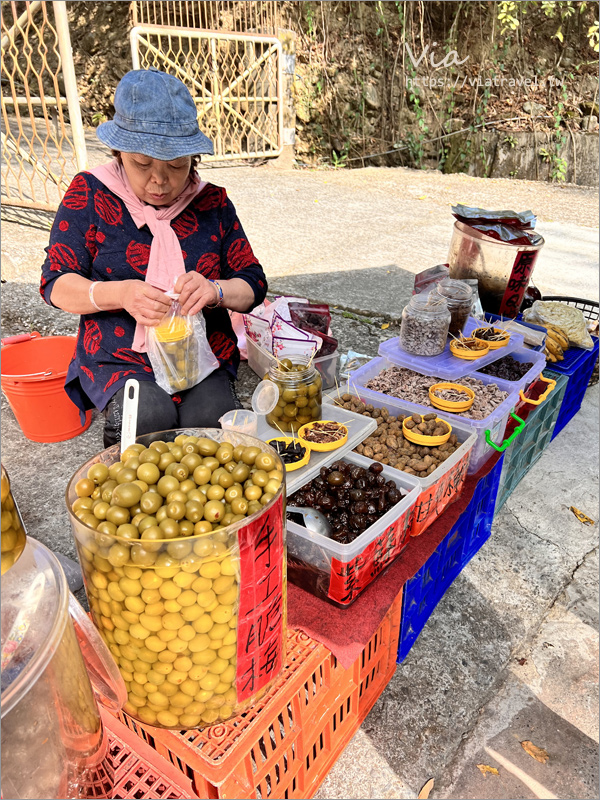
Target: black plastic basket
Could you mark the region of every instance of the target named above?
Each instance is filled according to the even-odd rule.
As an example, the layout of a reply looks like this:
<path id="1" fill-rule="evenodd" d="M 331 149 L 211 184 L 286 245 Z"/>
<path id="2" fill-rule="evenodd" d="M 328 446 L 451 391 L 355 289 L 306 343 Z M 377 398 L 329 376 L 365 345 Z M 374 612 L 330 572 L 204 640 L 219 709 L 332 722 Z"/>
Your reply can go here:
<path id="1" fill-rule="evenodd" d="M 564 303 L 575 307 L 581 310 L 588 321 L 597 321 L 599 318 L 599 303 L 596 301 L 564 296 L 545 296 L 542 301 L 555 301 Z"/>

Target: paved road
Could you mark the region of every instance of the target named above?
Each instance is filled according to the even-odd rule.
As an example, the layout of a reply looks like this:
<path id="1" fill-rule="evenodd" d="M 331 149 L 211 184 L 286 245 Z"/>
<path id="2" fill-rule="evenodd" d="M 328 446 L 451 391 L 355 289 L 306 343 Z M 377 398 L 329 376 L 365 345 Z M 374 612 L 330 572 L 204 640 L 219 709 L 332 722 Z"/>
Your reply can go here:
<path id="1" fill-rule="evenodd" d="M 320 789 L 318 798 L 413 798 L 429 777 L 436 779 L 432 797 L 466 798 L 597 797 L 598 689 L 597 526 L 582 526 L 567 508 L 573 504 L 595 518 L 598 505 L 598 387 L 589 389 L 581 413 L 555 441 L 513 494 L 496 520 L 491 539 L 451 587 L 389 686 Z M 300 293 L 373 316 L 375 325 L 336 316 L 333 325 L 343 344 L 375 356 L 379 340 L 398 331 L 394 325 L 384 332 L 380 326 L 386 316 L 396 317 L 409 296 L 414 273 L 445 260 L 452 225 L 449 204 L 458 201 L 496 208 L 532 208 L 540 217 L 539 229 L 548 240 L 534 274 L 542 292 L 597 297 L 597 190 L 386 169 L 330 172 L 237 168 L 205 170 L 204 177 L 227 187 L 274 290 Z M 27 523 L 33 532 L 67 554 L 73 554 L 64 511 L 55 505 L 73 468 L 100 447 L 100 420 L 83 436 L 69 442 L 38 446 L 25 440 L 2 399 L 3 460 L 13 469 L 16 495 L 27 499 Z M 47 232 L 7 222 L 3 234 L 3 333 L 15 333 L 36 325 L 46 333 L 72 327 L 75 320 L 43 306 L 34 290 Z M 524 753 L 518 742 L 527 739 L 550 752 L 550 760 L 543 766 Z M 245 397 L 256 380 L 246 367 L 242 374 Z M 497 768 L 500 774 L 484 777 L 475 765 L 486 764 Z"/>

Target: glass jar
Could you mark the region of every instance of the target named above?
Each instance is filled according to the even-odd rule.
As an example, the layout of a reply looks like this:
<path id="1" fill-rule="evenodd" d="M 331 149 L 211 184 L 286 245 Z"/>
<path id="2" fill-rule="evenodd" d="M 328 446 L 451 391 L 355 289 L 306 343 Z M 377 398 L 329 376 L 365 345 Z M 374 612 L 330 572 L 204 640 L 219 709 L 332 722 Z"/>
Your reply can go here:
<path id="1" fill-rule="evenodd" d="M 413 295 L 403 310 L 400 337 L 400 345 L 408 353 L 418 356 L 436 356 L 443 352 L 446 346 L 451 315 L 446 302 L 444 298 L 433 292 L 429 294 L 421 294 Z"/>
<path id="2" fill-rule="evenodd" d="M 24 527 L 10 488 L 10 481 L 6 471 L 2 465 L 1 470 L 1 574 L 4 575 L 6 571 L 11 568 L 20 556 L 26 543 L 26 536 Z"/>
<path id="3" fill-rule="evenodd" d="M 271 413 L 266 415 L 266 422 L 273 427 L 285 432 L 296 432 L 304 425 L 312 421 L 321 419 L 322 411 L 322 379 L 320 374 L 309 358 L 297 356 L 294 364 L 288 359 L 284 359 L 274 366 L 270 367 L 268 377 L 278 387 L 279 397 L 277 404 Z"/>
<path id="4" fill-rule="evenodd" d="M 158 345 L 156 351 L 162 362 L 170 391 L 175 392 L 191 388 L 197 383 L 198 375 L 198 357 L 196 341 L 191 322 L 181 317 L 172 317 L 168 324 L 156 327 L 154 332 Z"/>
<path id="5" fill-rule="evenodd" d="M 265 442 L 230 429 L 177 429 L 139 436 L 122 461 L 119 444 L 106 449 L 78 469 L 68 485 L 66 498 L 92 618 L 119 667 L 129 696 L 122 710 L 144 724 L 176 730 L 189 729 L 220 723 L 245 711 L 269 690 L 282 669 L 285 650 L 286 573 L 283 461 Z M 131 491 L 132 482 L 117 483 L 110 477 L 124 469 L 132 472 L 137 461 L 138 482 L 153 472 L 166 473 L 158 480 L 157 491 L 144 493 L 136 506 L 123 507 L 114 503 L 116 487 Z M 170 501 L 160 495 L 169 489 Z"/>
<path id="6" fill-rule="evenodd" d="M 437 293 L 446 299 L 451 315 L 451 320 L 449 328 L 449 332 L 456 336 L 461 334 L 471 312 L 473 300 L 473 290 L 469 285 L 460 280 L 456 280 L 451 278 L 445 278 L 436 285 Z"/>

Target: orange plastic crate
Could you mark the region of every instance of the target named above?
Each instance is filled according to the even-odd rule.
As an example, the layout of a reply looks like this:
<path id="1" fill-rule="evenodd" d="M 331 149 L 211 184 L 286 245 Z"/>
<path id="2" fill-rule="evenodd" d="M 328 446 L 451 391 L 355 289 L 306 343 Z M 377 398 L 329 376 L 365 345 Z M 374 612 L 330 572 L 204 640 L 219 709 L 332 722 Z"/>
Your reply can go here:
<path id="1" fill-rule="evenodd" d="M 193 798 L 197 797 L 188 778 L 167 761 L 123 724 L 107 713 L 103 712 L 103 722 L 108 733 L 110 758 L 114 771 L 114 789 L 110 797 L 116 800 L 153 798 L 153 800 Z"/>
<path id="2" fill-rule="evenodd" d="M 200 798 L 308 798 L 312 796 L 337 758 L 369 712 L 394 673 L 399 634 L 402 593 L 400 593 L 376 632 L 354 664 L 345 670 L 327 648 L 299 631 L 288 631 L 286 661 L 283 672 L 271 692 L 248 711 L 236 718 L 204 729 L 181 732 L 166 731 L 144 725 L 124 714 L 120 717 L 126 725 L 187 777 Z"/>

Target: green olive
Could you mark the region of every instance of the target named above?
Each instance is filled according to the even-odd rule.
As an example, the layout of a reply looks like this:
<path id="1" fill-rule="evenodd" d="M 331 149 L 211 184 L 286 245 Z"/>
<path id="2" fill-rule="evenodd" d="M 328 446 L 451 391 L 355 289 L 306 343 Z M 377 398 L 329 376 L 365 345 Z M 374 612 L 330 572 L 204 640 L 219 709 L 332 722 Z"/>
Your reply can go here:
<path id="1" fill-rule="evenodd" d="M 75 486 L 75 491 L 78 497 L 82 498 L 91 496 L 91 495 L 95 488 L 95 484 L 93 480 L 88 478 L 85 478 L 78 481 Z"/>
<path id="2" fill-rule="evenodd" d="M 242 456 L 242 460 L 245 465 L 252 466 L 254 463 L 256 458 L 259 454 L 261 452 L 259 448 L 255 446 L 248 446 L 250 447 L 245 447 Z"/>
<path id="3" fill-rule="evenodd" d="M 136 484 L 127 482 L 128 483 L 122 483 L 114 489 L 111 501 L 111 505 L 127 508 L 131 508 L 135 506 L 139 503 L 142 496 L 142 490 Z"/>
<path id="4" fill-rule="evenodd" d="M 145 482 L 149 485 L 157 483 L 161 476 L 160 470 L 156 464 L 147 462 L 142 462 L 137 470 L 137 478 L 140 480 Z"/>
<path id="5" fill-rule="evenodd" d="M 289 358 L 283 358 L 279 363 L 279 368 L 283 371 L 288 371 L 292 370 L 293 366 L 294 366 L 292 362 Z"/>
<path id="6" fill-rule="evenodd" d="M 193 474 L 193 478 L 197 485 L 201 486 L 209 482 L 212 474 L 210 468 L 204 465 L 202 465 L 195 468 Z"/>
<path id="7" fill-rule="evenodd" d="M 209 500 L 203 508 L 204 520 L 211 522 L 217 522 L 221 520 L 225 513 L 225 506 L 220 500 Z"/>
<path id="8" fill-rule="evenodd" d="M 179 535 L 179 525 L 177 520 L 168 517 L 159 523 L 159 527 L 162 531 L 164 535 L 164 538 L 170 539 L 175 538 Z"/>
<path id="9" fill-rule="evenodd" d="M 106 520 L 118 526 L 130 522 L 130 514 L 129 509 L 114 505 L 107 510 Z"/>
<path id="10" fill-rule="evenodd" d="M 118 472 L 116 480 L 118 484 L 131 483 L 137 479 L 137 471 L 132 469 L 124 468 Z"/>
<path id="11" fill-rule="evenodd" d="M 155 514 L 164 502 L 161 494 L 154 492 L 147 492 L 141 495 L 139 503 L 142 511 L 148 514 Z"/>
<path id="12" fill-rule="evenodd" d="M 216 442 L 210 439 L 202 437 L 198 439 L 197 444 L 199 453 L 204 456 L 211 456 L 215 454 L 219 448 L 219 444 Z"/>
<path id="13" fill-rule="evenodd" d="M 166 497 L 171 491 L 175 491 L 179 486 L 179 482 L 176 477 L 166 475 L 161 477 L 157 484 L 158 492 L 162 497 Z"/>
<path id="14" fill-rule="evenodd" d="M 94 481 L 95 484 L 101 485 L 108 479 L 109 475 L 109 469 L 105 464 L 97 463 L 92 466 L 88 471 L 87 476 L 90 480 Z"/>
<path id="15" fill-rule="evenodd" d="M 158 466 L 160 459 L 160 453 L 155 449 L 151 447 L 141 452 L 139 456 L 140 464 L 150 463 Z"/>
<path id="16" fill-rule="evenodd" d="M 186 511 L 186 507 L 184 502 L 178 501 L 172 501 L 167 506 L 167 514 L 169 518 L 178 521 L 184 518 Z"/>
<path id="17" fill-rule="evenodd" d="M 189 470 L 187 466 L 179 462 L 171 463 L 165 470 L 165 475 L 176 477 L 179 482 L 186 480 L 189 474 Z"/>
<path id="18" fill-rule="evenodd" d="M 159 469 L 161 472 L 165 472 L 168 466 L 176 462 L 175 458 L 170 451 L 165 453 L 161 454 L 158 464 Z"/>
<path id="19" fill-rule="evenodd" d="M 197 453 L 193 452 L 189 453 L 188 451 L 181 460 L 181 464 L 185 465 L 188 469 L 190 474 L 192 474 L 196 468 L 202 464 L 202 460 L 201 456 Z"/>

